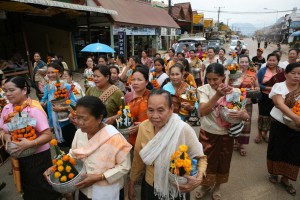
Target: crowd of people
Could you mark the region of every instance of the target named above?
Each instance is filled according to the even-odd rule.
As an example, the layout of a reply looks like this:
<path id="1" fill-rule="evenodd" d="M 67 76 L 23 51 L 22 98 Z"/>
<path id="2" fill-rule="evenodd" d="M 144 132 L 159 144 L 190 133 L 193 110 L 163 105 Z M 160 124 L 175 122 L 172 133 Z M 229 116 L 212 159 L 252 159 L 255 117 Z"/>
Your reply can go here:
<path id="1" fill-rule="evenodd" d="M 74 81 L 67 64 L 60 59 L 51 59 L 44 63 L 39 52 L 34 53 L 34 86 L 38 101 L 30 98 L 30 87 L 25 77 L 13 77 L 3 80 L 2 89 L 8 104 L 2 109 L 0 121 L 1 134 L 7 143 L 14 141 L 7 125 L 11 119 L 21 112 L 36 120 L 35 129 L 38 137 L 34 140 L 20 139 L 16 144 L 15 152 L 19 153 L 34 146 L 36 150 L 33 155 L 17 159 L 13 158 L 11 162 L 18 162 L 19 169 L 13 168 L 14 173 L 19 173 L 21 177 L 20 182 L 25 200 L 56 199 L 61 198 L 61 194 L 53 190 L 47 181 L 52 163 L 49 142 L 53 137 L 57 139 L 59 147 L 71 156 L 84 161 L 87 174 L 83 180 L 76 185 L 79 190 L 79 200 L 95 199 L 124 199 L 127 195 L 130 200 L 137 199 L 135 184 L 141 184 L 141 200 L 168 199 L 190 199 L 189 193 L 194 190 L 196 199 L 201 199 L 211 190 L 213 200 L 222 200 L 221 185 L 228 182 L 232 155 L 235 149 L 242 157 L 247 155 L 246 147 L 250 139 L 253 104 L 258 103 L 259 113 L 257 124 L 258 134 L 254 140 L 258 144 L 264 141 L 268 143 L 266 167 L 269 173 L 269 182 L 274 183 L 280 182 L 289 194 L 296 195 L 296 190 L 288 180 L 297 180 L 300 163 L 300 139 L 299 130 L 291 128 L 284 123 L 283 115 L 287 115 L 300 129 L 300 116 L 291 110 L 292 105 L 285 102 L 295 100 L 300 93 L 300 63 L 296 61 L 299 54 L 295 49 L 289 49 L 287 61 L 281 61 L 281 51 L 275 51 L 269 54 L 266 59 L 262 56 L 263 49 L 257 48 L 257 56 L 249 59 L 249 50 L 239 49 L 238 57 L 225 58 L 226 50 L 221 48 L 217 56 L 213 47 L 203 51 L 200 43 L 195 50 L 187 50 L 187 46 L 176 55 L 174 49 L 169 49 L 165 57 L 157 54 L 151 59 L 144 50 L 141 57 L 132 56 L 127 59 L 120 55 L 114 57 L 101 56 L 96 60 L 90 56 L 86 60 L 86 67 L 83 74 L 84 80 L 84 88 Z M 227 95 L 241 88 L 248 88 L 261 94 L 255 98 L 247 98 L 244 109 L 229 113 L 228 117 L 243 121 L 243 127 L 238 136 L 234 137 L 227 133 L 232 130 L 232 126 L 223 126 L 220 118 L 219 107 Z M 176 187 L 169 182 L 170 157 L 182 143 L 188 146 L 188 154 L 197 161 L 197 175 L 187 177 L 187 183 Z M 129 107 L 134 124 L 129 127 L 129 137 L 125 138 L 115 125 L 120 115 L 119 110 L 124 104 Z M 57 113 L 70 111 L 69 106 L 59 105 L 53 103 L 60 91 L 59 87 L 71 92 L 68 96 L 70 103 L 76 110 L 75 116 L 71 113 L 64 121 L 60 120 Z M 239 64 L 241 76 L 235 80 L 229 77 L 228 67 L 233 64 Z M 194 105 L 181 99 L 188 92 L 195 95 L 196 99 Z M 200 125 L 199 138 L 191 125 Z M 123 193 L 126 186 L 129 194 Z M 0 188 L 4 187 L 6 183 L 1 183 Z M 125 178 L 129 173 L 129 181 Z M 196 119 L 197 123 L 192 123 Z"/>

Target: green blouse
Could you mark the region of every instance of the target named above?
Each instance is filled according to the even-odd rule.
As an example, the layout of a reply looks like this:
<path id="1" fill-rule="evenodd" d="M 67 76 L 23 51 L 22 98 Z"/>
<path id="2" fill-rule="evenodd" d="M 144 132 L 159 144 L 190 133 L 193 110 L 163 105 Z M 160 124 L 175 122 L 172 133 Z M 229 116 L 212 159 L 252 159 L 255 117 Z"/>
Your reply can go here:
<path id="1" fill-rule="evenodd" d="M 119 89 L 112 94 L 104 104 L 105 104 L 107 112 L 107 117 L 110 117 L 116 115 L 119 109 L 122 104 L 121 96 L 122 97 L 124 96 L 123 92 Z M 87 96 L 91 96 L 100 97 L 101 95 L 104 91 L 100 91 L 98 87 L 94 86 L 96 87 L 91 87 L 87 90 L 86 95 Z"/>

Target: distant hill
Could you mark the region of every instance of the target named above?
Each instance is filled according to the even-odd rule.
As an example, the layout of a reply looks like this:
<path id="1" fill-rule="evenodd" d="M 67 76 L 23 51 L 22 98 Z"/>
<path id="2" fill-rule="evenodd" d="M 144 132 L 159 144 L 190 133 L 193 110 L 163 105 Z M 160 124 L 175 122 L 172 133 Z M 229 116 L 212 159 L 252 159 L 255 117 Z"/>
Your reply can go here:
<path id="1" fill-rule="evenodd" d="M 249 36 L 253 34 L 257 29 L 253 24 L 249 23 L 234 23 L 230 26 L 232 27 L 233 25 L 233 29 L 236 30 L 240 30 L 243 35 L 247 35 Z"/>

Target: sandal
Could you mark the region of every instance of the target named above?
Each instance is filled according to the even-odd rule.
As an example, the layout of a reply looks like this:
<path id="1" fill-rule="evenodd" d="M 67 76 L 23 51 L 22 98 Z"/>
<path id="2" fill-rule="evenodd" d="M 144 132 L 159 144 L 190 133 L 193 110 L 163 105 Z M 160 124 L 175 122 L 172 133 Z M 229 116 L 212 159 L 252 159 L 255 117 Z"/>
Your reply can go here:
<path id="1" fill-rule="evenodd" d="M 296 195 L 296 191 L 292 184 L 290 183 L 286 183 L 282 181 L 282 178 L 280 182 L 285 189 L 288 193 L 294 196 Z"/>
<path id="2" fill-rule="evenodd" d="M 246 156 L 246 151 L 244 147 L 239 147 L 239 152 L 241 156 Z"/>
<path id="3" fill-rule="evenodd" d="M 255 143 L 258 144 L 260 144 L 262 141 L 262 137 L 261 136 L 257 136 L 255 139 Z"/>
<path id="4" fill-rule="evenodd" d="M 278 182 L 278 177 L 279 176 L 275 175 L 270 174 L 269 177 L 269 181 L 274 184 L 277 184 Z"/>
<path id="5" fill-rule="evenodd" d="M 212 199 L 215 200 L 221 200 L 221 193 L 220 189 L 216 191 L 213 191 L 212 195 Z"/>
<path id="6" fill-rule="evenodd" d="M 195 195 L 196 199 L 201 199 L 207 195 L 207 194 L 211 189 L 211 187 L 205 186 L 200 186 L 202 187 L 198 190 L 197 190 Z"/>

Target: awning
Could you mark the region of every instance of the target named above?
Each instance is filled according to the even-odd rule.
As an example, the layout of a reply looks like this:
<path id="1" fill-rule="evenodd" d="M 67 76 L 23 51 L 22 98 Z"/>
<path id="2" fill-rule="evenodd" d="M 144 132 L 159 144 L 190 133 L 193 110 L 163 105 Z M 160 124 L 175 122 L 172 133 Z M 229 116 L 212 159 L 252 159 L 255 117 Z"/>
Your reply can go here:
<path id="1" fill-rule="evenodd" d="M 61 2 L 57 1 L 43 0 L 10 0 L 12 1 L 29 4 L 34 4 L 46 6 L 51 7 L 55 7 L 68 9 L 82 11 L 87 11 L 101 13 L 113 15 L 118 15 L 117 11 L 103 8 L 104 7 L 98 7 L 86 6 L 75 4 Z"/>
<path id="2" fill-rule="evenodd" d="M 297 32 L 294 32 L 290 35 L 293 36 L 300 36 L 300 31 L 295 31 Z"/>

